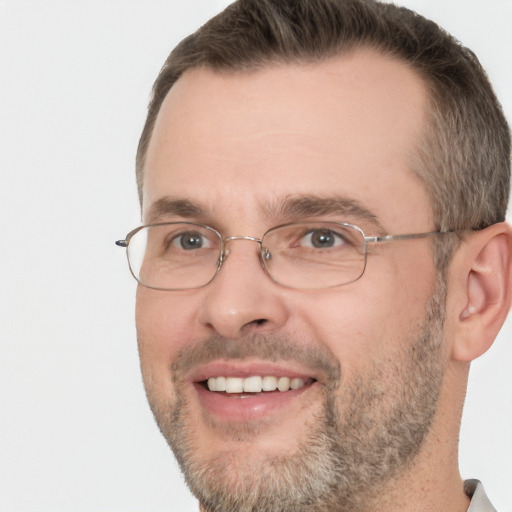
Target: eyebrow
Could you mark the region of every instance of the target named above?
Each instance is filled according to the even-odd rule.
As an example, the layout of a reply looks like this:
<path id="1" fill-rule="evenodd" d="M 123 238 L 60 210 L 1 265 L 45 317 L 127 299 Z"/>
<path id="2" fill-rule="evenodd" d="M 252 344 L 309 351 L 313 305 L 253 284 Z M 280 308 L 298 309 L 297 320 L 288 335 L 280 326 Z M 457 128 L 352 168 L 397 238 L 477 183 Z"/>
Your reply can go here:
<path id="1" fill-rule="evenodd" d="M 343 218 L 343 220 L 362 222 L 369 224 L 383 232 L 384 230 L 376 215 L 356 200 L 340 196 L 328 196 L 328 197 L 309 195 L 302 195 L 298 196 L 291 196 L 268 206 L 264 208 L 265 217 L 276 217 L 283 219 L 287 222 L 313 217 L 329 215 L 335 215 Z"/>
<path id="2" fill-rule="evenodd" d="M 375 214 L 356 200 L 340 196 L 293 195 L 263 206 L 262 211 L 265 218 L 269 219 L 275 219 L 280 223 L 299 221 L 314 217 L 327 216 L 335 216 L 340 217 L 342 221 L 353 221 L 371 225 L 382 233 L 385 231 Z M 195 219 L 207 217 L 205 210 L 199 205 L 188 199 L 167 196 L 159 199 L 152 204 L 147 215 L 146 223 L 150 224 L 162 221 L 167 217 L 176 216 Z"/>
<path id="3" fill-rule="evenodd" d="M 198 217 L 204 214 L 203 209 L 198 205 L 187 199 L 174 198 L 169 196 L 166 196 L 154 202 L 151 206 L 148 212 L 146 222 L 150 224 L 163 220 L 165 217 L 174 216 L 178 216 L 186 218 Z"/>

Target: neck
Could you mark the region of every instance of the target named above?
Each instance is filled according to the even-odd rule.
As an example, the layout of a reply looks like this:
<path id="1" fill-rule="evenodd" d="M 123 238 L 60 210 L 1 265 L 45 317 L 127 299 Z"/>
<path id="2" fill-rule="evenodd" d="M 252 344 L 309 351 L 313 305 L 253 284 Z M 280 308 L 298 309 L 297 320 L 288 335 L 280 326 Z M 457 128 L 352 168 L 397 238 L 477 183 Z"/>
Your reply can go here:
<path id="1" fill-rule="evenodd" d="M 464 492 L 463 481 L 459 474 L 456 453 L 451 456 L 437 456 L 431 453 L 422 452 L 412 467 L 406 468 L 403 474 L 396 478 L 385 487 L 384 491 L 375 497 L 365 510 L 378 512 L 423 512 L 437 510 L 456 512 L 466 512 L 471 502 Z M 442 441 L 440 439 L 437 448 L 441 447 Z M 423 463 L 428 461 L 428 467 Z M 443 450 L 439 449 L 440 454 Z"/>

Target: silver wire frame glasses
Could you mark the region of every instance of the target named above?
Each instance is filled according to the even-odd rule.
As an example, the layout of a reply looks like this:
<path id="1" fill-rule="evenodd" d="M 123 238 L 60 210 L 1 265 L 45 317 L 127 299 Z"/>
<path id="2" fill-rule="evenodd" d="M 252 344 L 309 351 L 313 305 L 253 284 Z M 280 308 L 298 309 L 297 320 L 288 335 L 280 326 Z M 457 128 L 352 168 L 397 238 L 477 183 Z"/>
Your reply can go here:
<path id="1" fill-rule="evenodd" d="M 229 243 L 236 240 L 252 241 L 259 244 L 259 256 L 262 267 L 273 281 L 286 287 L 301 289 L 319 289 L 335 287 L 351 283 L 359 279 L 365 271 L 369 244 L 405 240 L 412 240 L 450 233 L 452 231 L 437 231 L 400 235 L 366 236 L 362 229 L 355 225 L 339 222 L 308 222 L 284 224 L 270 229 L 260 238 L 245 236 L 224 237 L 217 231 L 209 226 L 187 222 L 170 222 L 141 226 L 133 230 L 122 240 L 116 241 L 116 245 L 126 248 L 130 271 L 138 282 L 147 287 L 160 290 L 180 290 L 204 287 L 215 278 L 229 254 Z"/>

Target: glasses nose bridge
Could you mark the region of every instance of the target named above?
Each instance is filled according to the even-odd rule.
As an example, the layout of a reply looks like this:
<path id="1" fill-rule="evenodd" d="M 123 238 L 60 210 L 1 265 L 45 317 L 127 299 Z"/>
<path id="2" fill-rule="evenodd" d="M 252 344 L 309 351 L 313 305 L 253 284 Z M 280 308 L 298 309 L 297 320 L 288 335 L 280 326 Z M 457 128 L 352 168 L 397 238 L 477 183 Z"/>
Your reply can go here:
<path id="1" fill-rule="evenodd" d="M 260 246 L 261 250 L 262 239 L 260 238 L 248 236 L 231 236 L 227 237 L 222 237 L 222 242 L 220 260 L 220 264 L 224 263 L 228 256 L 230 251 L 229 250 L 228 243 L 235 240 L 241 240 L 257 242 Z"/>

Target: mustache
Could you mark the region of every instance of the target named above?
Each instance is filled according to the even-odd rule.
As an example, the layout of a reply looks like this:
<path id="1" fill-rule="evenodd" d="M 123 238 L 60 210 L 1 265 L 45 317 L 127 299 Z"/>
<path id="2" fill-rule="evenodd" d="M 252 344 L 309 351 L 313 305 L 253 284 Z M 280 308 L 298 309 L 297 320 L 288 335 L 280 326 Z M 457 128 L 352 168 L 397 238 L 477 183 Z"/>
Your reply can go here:
<path id="1" fill-rule="evenodd" d="M 337 385 L 340 379 L 341 371 L 340 365 L 330 350 L 324 346 L 309 346 L 286 337 L 274 335 L 252 334 L 235 339 L 227 338 L 218 335 L 214 335 L 187 346 L 180 350 L 171 364 L 172 378 L 174 382 L 180 380 L 195 367 L 216 360 L 237 360 L 241 361 L 253 358 L 272 362 L 285 361 L 291 361 L 307 367 L 323 375 L 325 381 Z"/>

